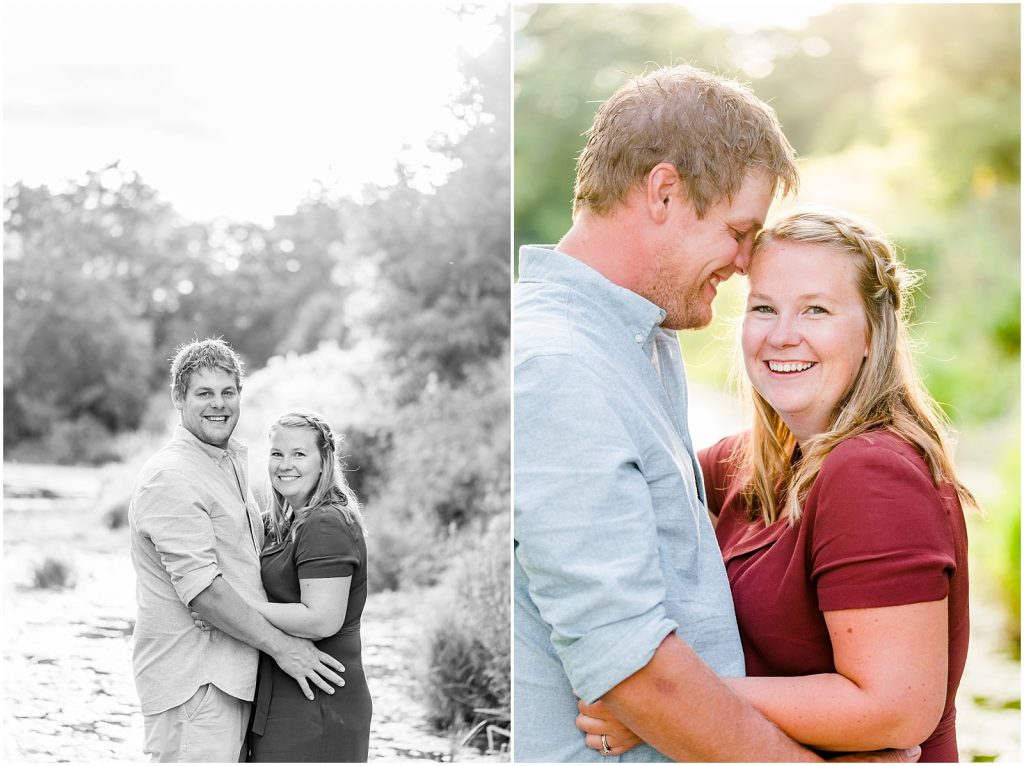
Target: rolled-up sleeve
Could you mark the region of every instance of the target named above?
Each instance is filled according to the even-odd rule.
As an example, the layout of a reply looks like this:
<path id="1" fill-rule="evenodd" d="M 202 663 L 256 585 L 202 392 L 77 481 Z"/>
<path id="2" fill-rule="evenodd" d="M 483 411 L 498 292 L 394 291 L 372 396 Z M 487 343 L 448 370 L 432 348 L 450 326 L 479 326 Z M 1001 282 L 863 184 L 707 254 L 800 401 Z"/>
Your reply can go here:
<path id="1" fill-rule="evenodd" d="M 551 627 L 551 640 L 576 694 L 590 703 L 647 664 L 665 637 L 678 627 L 666 614 L 664 606 L 666 588 L 660 562 L 656 522 L 649 488 L 640 468 L 642 458 L 619 410 L 610 402 L 598 376 L 578 361 L 566 356 L 541 356 L 526 361 L 516 367 L 515 434 L 515 518 L 516 556 L 528 579 L 530 596 L 544 621 Z"/>
<path id="2" fill-rule="evenodd" d="M 209 586 L 220 572 L 215 551 L 216 541 L 213 522 L 197 488 L 184 476 L 176 471 L 164 469 L 143 481 L 139 488 L 134 501 L 134 512 L 140 534 L 151 540 L 163 567 L 168 574 L 172 585 L 183 604 L 188 605 L 195 597 Z"/>

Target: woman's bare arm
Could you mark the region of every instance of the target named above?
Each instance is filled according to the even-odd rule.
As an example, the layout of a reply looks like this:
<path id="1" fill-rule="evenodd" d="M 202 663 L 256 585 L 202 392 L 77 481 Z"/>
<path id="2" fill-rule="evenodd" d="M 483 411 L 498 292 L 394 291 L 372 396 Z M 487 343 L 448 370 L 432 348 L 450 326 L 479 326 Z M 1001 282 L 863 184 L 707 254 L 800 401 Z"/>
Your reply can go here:
<path id="1" fill-rule="evenodd" d="M 301 603 L 284 603 L 252 602 L 251 606 L 276 627 L 285 632 L 295 636 L 317 640 L 333 635 L 340 629 L 345 619 L 352 576 L 345 577 L 300 579 Z"/>
<path id="2" fill-rule="evenodd" d="M 867 750 L 891 747 L 903 748 L 922 743 L 934 730 L 945 706 L 948 665 L 947 600 L 897 606 L 825 612 L 837 673 L 795 677 L 752 677 L 727 680 L 731 687 L 793 738 L 817 748 L 831 750 Z"/>

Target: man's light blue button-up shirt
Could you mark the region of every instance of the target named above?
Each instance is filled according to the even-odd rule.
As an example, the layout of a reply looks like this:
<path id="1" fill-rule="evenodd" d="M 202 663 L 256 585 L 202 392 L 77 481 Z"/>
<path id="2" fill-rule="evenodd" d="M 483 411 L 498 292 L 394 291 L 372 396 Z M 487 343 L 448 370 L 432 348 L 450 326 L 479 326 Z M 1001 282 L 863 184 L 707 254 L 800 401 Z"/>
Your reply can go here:
<path id="1" fill-rule="evenodd" d="M 582 262 L 548 248 L 530 246 L 520 250 L 520 278 L 515 288 L 514 345 L 515 704 L 514 743 L 516 761 L 608 761 L 585 745 L 583 734 L 574 726 L 577 696 L 590 703 L 648 663 L 662 640 L 674 630 L 721 676 L 743 676 L 743 657 L 724 566 L 705 507 L 703 482 L 688 430 L 685 375 L 675 332 L 659 328 L 665 312 L 644 298 L 614 284 Z M 647 745 L 628 751 L 620 761 L 667 760 Z"/>

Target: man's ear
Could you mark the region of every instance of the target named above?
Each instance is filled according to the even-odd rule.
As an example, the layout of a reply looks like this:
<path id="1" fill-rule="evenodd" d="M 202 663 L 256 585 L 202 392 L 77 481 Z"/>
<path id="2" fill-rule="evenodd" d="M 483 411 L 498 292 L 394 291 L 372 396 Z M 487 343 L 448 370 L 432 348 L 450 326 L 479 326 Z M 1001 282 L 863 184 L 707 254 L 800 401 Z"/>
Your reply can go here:
<path id="1" fill-rule="evenodd" d="M 672 163 L 660 163 L 652 168 L 647 177 L 646 194 L 646 200 L 650 214 L 656 222 L 661 223 L 667 220 L 670 207 L 673 202 L 673 198 L 679 194 L 681 187 L 681 180 L 677 170 Z"/>
<path id="2" fill-rule="evenodd" d="M 178 392 L 172 389 L 171 394 L 172 403 L 177 410 L 180 411 L 182 410 L 184 402 L 183 398 L 179 398 Z"/>

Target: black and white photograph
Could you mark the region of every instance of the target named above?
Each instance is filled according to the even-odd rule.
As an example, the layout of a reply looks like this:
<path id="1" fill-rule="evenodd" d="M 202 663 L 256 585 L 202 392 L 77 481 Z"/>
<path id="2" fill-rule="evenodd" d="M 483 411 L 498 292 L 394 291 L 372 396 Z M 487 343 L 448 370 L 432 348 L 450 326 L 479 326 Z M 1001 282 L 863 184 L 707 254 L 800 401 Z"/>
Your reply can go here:
<path id="1" fill-rule="evenodd" d="M 511 72 L 509 8 L 499 4 L 188 1 L 12 0 L 3 5 L 3 367 L 4 762 L 473 762 L 510 760 L 510 492 Z"/>

